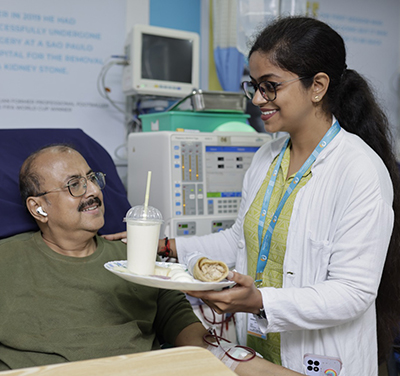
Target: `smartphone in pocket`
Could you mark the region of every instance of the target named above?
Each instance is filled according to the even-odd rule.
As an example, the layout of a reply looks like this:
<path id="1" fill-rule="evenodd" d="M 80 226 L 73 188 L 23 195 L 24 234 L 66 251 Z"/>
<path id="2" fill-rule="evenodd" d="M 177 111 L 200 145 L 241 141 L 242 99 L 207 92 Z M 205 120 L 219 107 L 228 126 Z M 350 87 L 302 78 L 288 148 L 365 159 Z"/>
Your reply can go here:
<path id="1" fill-rule="evenodd" d="M 326 356 L 313 354 L 305 354 L 304 357 L 303 363 L 306 369 L 306 375 L 311 376 L 339 376 L 342 366 L 340 359 L 333 357 Z"/>

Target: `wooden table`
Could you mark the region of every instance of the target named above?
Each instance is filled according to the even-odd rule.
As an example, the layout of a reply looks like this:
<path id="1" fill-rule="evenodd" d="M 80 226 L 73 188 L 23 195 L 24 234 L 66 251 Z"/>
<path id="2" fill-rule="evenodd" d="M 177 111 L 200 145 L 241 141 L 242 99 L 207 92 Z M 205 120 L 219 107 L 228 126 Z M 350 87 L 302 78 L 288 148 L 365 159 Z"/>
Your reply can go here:
<path id="1" fill-rule="evenodd" d="M 232 376 L 236 374 L 228 368 L 207 350 L 202 348 L 189 346 L 184 347 L 153 351 L 141 353 L 74 362 L 19 369 L 8 371 L 0 372 L 0 376 L 33 376 L 37 375 L 44 376 L 86 376 L 90 375 L 103 376 L 107 375 L 120 376 L 130 376 L 134 375 L 147 376 L 194 376 L 205 375 Z"/>

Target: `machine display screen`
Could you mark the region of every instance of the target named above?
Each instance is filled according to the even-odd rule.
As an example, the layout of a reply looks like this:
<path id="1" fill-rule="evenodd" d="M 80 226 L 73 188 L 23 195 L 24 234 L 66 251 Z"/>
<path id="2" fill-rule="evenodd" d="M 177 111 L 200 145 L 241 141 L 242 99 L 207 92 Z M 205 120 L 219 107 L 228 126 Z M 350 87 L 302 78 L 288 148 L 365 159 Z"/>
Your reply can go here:
<path id="1" fill-rule="evenodd" d="M 259 149 L 259 147 L 225 146 L 205 146 L 206 156 L 206 164 L 207 198 L 228 197 L 241 197 L 243 179 L 245 173 L 250 165 L 255 152 Z"/>
<path id="2" fill-rule="evenodd" d="M 179 82 L 184 83 L 192 83 L 192 52 L 193 46 L 191 41 L 183 39 L 159 36 L 157 35 L 143 34 L 142 45 L 142 60 L 141 64 L 142 70 L 142 78 L 154 80 Z"/>

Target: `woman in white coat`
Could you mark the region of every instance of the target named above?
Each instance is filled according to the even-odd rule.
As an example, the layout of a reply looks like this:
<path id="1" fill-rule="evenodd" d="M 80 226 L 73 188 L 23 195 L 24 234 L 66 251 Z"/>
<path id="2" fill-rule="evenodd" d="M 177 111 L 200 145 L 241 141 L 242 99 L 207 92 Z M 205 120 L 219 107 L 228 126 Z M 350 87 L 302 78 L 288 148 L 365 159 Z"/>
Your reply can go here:
<path id="1" fill-rule="evenodd" d="M 393 322 L 388 321 L 393 310 L 396 320 L 399 314 L 398 273 L 398 225 L 394 225 L 394 213 L 398 207 L 397 194 L 393 205 L 393 187 L 398 190 L 397 166 L 391 150 L 387 119 L 376 103 L 368 84 L 357 72 L 347 69 L 345 47 L 342 38 L 326 24 L 311 18 L 290 17 L 278 20 L 262 31 L 249 53 L 249 65 L 251 81 L 242 83 L 245 93 L 261 111 L 261 116 L 267 132 L 286 132 L 290 134 L 263 146 L 256 154 L 244 180 L 241 205 L 237 220 L 231 229 L 208 236 L 176 239 L 170 246 L 180 262 L 189 264 L 202 255 L 222 260 L 239 272 L 230 277 L 238 283 L 237 287 L 219 292 L 192 292 L 191 295 L 201 298 L 218 312 L 247 312 L 247 320 L 243 314 L 238 324 L 240 342 L 247 333 L 247 343 L 267 359 L 299 372 L 308 372 L 304 357 L 311 353 L 314 360 L 339 359 L 342 365 L 340 375 L 377 375 L 377 338 L 375 302 L 393 229 L 394 233 L 379 297 L 383 299 L 378 324 L 383 356 L 387 354 Z"/>
<path id="2" fill-rule="evenodd" d="M 296 371 L 313 375 L 315 362 L 341 365 L 333 371 L 342 376 L 376 376 L 378 364 L 377 335 L 378 330 L 381 361 L 388 355 L 399 316 L 399 228 L 398 169 L 391 149 L 388 120 L 376 102 L 367 82 L 356 72 L 347 68 L 344 42 L 340 35 L 323 22 L 308 17 L 286 17 L 273 22 L 259 34 L 249 54 L 250 81 L 243 83 L 244 92 L 260 109 L 266 132 L 284 132 L 288 134 L 265 145 L 257 152 L 244 180 L 241 205 L 236 222 L 231 229 L 207 236 L 175 239 L 168 243 L 171 254 L 189 266 L 201 255 L 224 261 L 236 271 L 229 276 L 238 283 L 234 288 L 217 292 L 189 292 L 203 300 L 219 313 L 239 312 L 238 331 L 240 343 L 254 348 L 267 359 Z"/>

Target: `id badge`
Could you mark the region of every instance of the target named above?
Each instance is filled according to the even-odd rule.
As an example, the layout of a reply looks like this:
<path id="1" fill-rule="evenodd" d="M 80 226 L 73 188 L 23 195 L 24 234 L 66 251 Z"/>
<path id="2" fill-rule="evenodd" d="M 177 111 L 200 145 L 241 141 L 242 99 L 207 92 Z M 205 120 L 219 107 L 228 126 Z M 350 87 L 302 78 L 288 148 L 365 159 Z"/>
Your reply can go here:
<path id="1" fill-rule="evenodd" d="M 266 334 L 263 334 L 260 329 L 258 324 L 257 320 L 253 314 L 247 314 L 248 327 L 247 330 L 248 334 L 254 336 L 265 339 L 267 338 Z"/>

